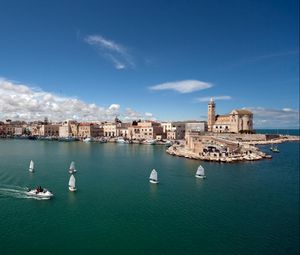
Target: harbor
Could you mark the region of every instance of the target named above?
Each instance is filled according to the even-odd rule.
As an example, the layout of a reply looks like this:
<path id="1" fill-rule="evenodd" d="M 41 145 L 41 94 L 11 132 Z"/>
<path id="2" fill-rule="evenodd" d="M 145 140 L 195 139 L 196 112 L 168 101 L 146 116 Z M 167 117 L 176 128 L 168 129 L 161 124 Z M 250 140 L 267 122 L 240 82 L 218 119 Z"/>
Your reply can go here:
<path id="1" fill-rule="evenodd" d="M 53 249 L 59 248 L 58 254 L 68 253 L 79 254 L 100 251 L 104 254 L 150 254 L 175 253 L 188 250 L 190 254 L 199 254 L 199 250 L 205 254 L 286 254 L 287 249 L 291 255 L 297 253 L 299 240 L 298 219 L 299 163 L 298 159 L 299 149 L 298 143 L 280 143 L 280 152 L 270 160 L 249 161 L 242 164 L 221 164 L 213 162 L 193 160 L 180 157 L 172 157 L 165 152 L 165 146 L 150 146 L 134 144 L 67 142 L 51 142 L 43 140 L 0 139 L 0 160 L 1 254 L 30 254 L 35 240 L 33 248 L 47 255 L 53 254 Z M 54 197 L 49 200 L 30 199 L 23 194 L 25 187 L 35 187 L 40 185 L 53 191 Z M 68 171 L 72 160 L 76 161 L 76 192 L 70 192 L 68 187 L 70 175 Z M 149 176 L 152 169 L 156 169 L 160 184 L 149 183 Z M 194 177 L 200 163 L 205 169 L 206 180 Z M 29 160 L 34 160 L 34 174 L 28 171 Z M 261 150 L 269 152 L 269 146 L 262 145 Z M 58 238 L 58 233 L 65 238 Z M 135 241 L 135 246 L 128 245 Z"/>
<path id="2" fill-rule="evenodd" d="M 287 135 L 281 136 L 277 136 L 272 139 L 266 140 L 267 136 L 260 134 L 241 135 L 225 134 L 220 135 L 214 134 L 207 134 L 203 133 L 201 134 L 190 134 L 186 141 L 175 143 L 166 150 L 167 153 L 171 155 L 176 156 L 199 160 L 208 161 L 230 163 L 245 161 L 254 161 L 264 159 L 271 159 L 272 157 L 271 152 L 279 152 L 278 148 L 275 150 L 273 146 L 275 144 L 281 144 L 287 142 L 300 142 L 300 136 L 291 136 Z M 269 153 L 261 151 L 258 145 L 271 145 Z"/>

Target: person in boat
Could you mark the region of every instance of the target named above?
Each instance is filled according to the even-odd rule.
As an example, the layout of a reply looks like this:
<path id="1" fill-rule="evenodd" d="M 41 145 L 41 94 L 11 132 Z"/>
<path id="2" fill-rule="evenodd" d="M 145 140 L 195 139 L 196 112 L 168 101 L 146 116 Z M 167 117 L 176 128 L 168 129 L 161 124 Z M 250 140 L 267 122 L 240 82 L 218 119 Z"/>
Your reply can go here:
<path id="1" fill-rule="evenodd" d="M 40 187 L 42 186 L 38 186 L 36 190 L 37 190 L 37 193 L 42 192 L 44 190 Z"/>

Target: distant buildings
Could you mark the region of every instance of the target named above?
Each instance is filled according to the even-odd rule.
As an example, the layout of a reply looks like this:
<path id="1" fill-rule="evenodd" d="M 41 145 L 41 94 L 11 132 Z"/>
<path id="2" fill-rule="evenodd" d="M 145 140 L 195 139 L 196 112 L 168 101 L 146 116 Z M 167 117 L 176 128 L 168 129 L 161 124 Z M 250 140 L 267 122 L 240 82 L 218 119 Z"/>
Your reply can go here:
<path id="1" fill-rule="evenodd" d="M 78 122 L 74 120 L 68 120 L 58 123 L 49 122 L 47 118 L 42 121 L 36 121 L 28 123 L 21 121 L 6 120 L 5 122 L 0 122 L 0 136 L 19 136 L 26 135 L 46 137 L 59 137 L 64 138 L 71 137 L 81 139 L 89 137 L 105 137 L 109 138 L 122 137 L 126 139 L 137 140 L 150 140 L 155 139 L 160 140 L 164 139 L 173 140 L 189 140 L 190 135 L 203 135 L 206 131 L 218 133 L 253 133 L 253 114 L 248 110 L 232 110 L 228 115 L 216 115 L 215 110 L 215 103 L 212 98 L 208 104 L 208 117 L 207 122 L 195 120 L 191 121 L 176 121 L 164 122 L 140 120 L 129 123 L 123 123 L 117 117 L 114 121 L 108 122 Z"/>

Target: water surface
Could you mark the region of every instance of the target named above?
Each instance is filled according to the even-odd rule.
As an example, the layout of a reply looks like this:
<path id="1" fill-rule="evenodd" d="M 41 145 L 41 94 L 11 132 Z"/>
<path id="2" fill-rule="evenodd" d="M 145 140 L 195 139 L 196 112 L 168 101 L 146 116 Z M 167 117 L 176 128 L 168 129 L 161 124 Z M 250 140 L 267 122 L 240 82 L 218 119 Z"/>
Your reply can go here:
<path id="1" fill-rule="evenodd" d="M 35 252 L 45 254 L 222 254 L 299 254 L 299 229 L 299 143 L 287 143 L 279 145 L 280 153 L 270 160 L 232 164 L 203 163 L 207 177 L 206 181 L 193 177 L 200 161 L 174 157 L 166 154 L 163 146 L 85 143 L 77 142 L 68 143 L 60 142 L 20 140 L 7 140 L 1 139 L 0 144 L 0 254 L 31 254 Z M 44 201 L 29 199 L 24 194 L 25 187 L 33 187 L 41 185 L 53 191 L 56 197 L 52 200 Z M 73 159 L 76 163 L 77 168 L 76 179 L 79 190 L 75 193 L 69 192 L 67 186 L 69 177 L 68 168 Z M 160 181 L 159 185 L 149 184 L 148 178 L 153 168 L 157 169 Z M 31 159 L 35 161 L 36 172 L 32 174 L 27 171 Z M 268 145 L 261 148 L 268 151 Z"/>

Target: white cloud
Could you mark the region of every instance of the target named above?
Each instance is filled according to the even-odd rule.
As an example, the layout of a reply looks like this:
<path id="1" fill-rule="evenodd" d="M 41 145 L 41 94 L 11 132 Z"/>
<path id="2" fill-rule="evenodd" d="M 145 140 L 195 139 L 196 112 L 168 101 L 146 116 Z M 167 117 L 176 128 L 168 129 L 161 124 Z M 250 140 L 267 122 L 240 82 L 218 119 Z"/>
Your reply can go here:
<path id="1" fill-rule="evenodd" d="M 188 93 L 192 92 L 209 88 L 213 86 L 211 83 L 195 80 L 185 80 L 181 81 L 169 82 L 156 85 L 149 87 L 149 89 L 154 90 L 174 90 L 180 93 Z"/>
<path id="2" fill-rule="evenodd" d="M 290 108 L 276 109 L 271 109 L 260 107 L 248 107 L 245 109 L 248 109 L 252 111 L 254 115 L 254 122 L 255 128 L 299 128 L 299 110 L 294 110 Z"/>
<path id="3" fill-rule="evenodd" d="M 115 68 L 118 69 L 134 68 L 135 64 L 134 65 L 133 57 L 128 53 L 128 49 L 120 44 L 108 39 L 107 39 L 100 35 L 90 35 L 86 37 L 85 37 L 84 41 L 90 45 L 96 47 L 97 50 L 99 54 L 103 57 L 107 59 L 114 64 Z"/>
<path id="4" fill-rule="evenodd" d="M 205 97 L 197 98 L 196 101 L 199 102 L 209 102 L 211 99 L 212 97 L 215 101 L 222 100 L 230 100 L 233 98 L 230 96 L 213 96 L 211 97 Z"/>
<path id="5" fill-rule="evenodd" d="M 40 89 L 32 88 L 28 86 L 9 81 L 0 77 L 0 119 L 7 119 L 31 121 L 36 120 L 42 120 L 46 117 L 51 120 L 56 121 L 61 121 L 67 119 L 74 119 L 82 121 L 111 120 L 117 116 L 121 116 L 125 119 L 132 119 L 145 117 L 137 112 L 131 109 L 130 110 L 126 109 L 124 113 L 122 112 L 119 104 L 112 104 L 107 107 L 101 107 L 94 104 L 90 104 L 76 98 L 70 97 L 65 97 L 44 91 Z"/>
<path id="6" fill-rule="evenodd" d="M 287 112 L 289 112 L 294 111 L 290 108 L 283 108 L 282 111 Z"/>
<path id="7" fill-rule="evenodd" d="M 153 114 L 149 112 L 145 112 L 144 116 L 145 115 L 147 117 L 153 117 Z"/>

